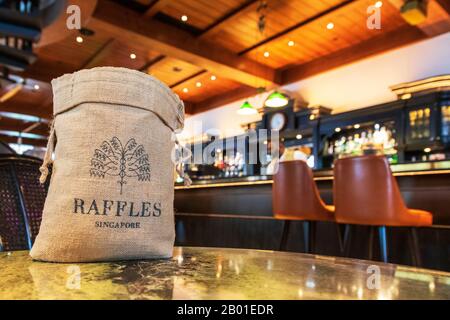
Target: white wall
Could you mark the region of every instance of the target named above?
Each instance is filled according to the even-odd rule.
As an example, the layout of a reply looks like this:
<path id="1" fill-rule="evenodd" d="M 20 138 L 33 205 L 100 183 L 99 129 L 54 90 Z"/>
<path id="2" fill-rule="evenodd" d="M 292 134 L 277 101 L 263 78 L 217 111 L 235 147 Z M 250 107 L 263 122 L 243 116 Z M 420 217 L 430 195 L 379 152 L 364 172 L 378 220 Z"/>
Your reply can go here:
<path id="1" fill-rule="evenodd" d="M 390 91 L 389 87 L 399 83 L 412 81 L 443 74 L 450 74 L 450 32 L 440 36 L 347 65 L 306 79 L 286 86 L 283 88 L 297 93 L 311 105 L 322 105 L 333 109 L 334 113 L 365 107 L 394 100 L 396 96 Z M 242 124 L 259 120 L 261 115 L 249 116 L 243 116 L 236 113 L 243 101 L 242 100 L 190 117 L 186 121 L 186 128 L 182 135 L 182 139 L 201 133 L 200 128 L 194 129 L 195 125 L 202 124 L 202 131 L 215 128 L 221 131 L 224 136 L 231 136 L 243 133 Z M 261 106 L 265 96 L 248 99 L 256 106 Z"/>

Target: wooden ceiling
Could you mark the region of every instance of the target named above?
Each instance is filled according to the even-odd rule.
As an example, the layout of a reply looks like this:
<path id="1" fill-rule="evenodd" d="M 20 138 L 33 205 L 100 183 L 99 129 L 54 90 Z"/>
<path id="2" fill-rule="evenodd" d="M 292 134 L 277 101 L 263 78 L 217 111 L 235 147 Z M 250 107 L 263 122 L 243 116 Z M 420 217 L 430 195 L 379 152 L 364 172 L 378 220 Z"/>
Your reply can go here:
<path id="1" fill-rule="evenodd" d="M 28 114 L 50 119 L 52 110 L 51 79 L 82 69 L 100 66 L 118 66 L 136 69 L 151 74 L 167 84 L 185 101 L 187 113 L 193 114 L 214 108 L 244 97 L 254 95 L 259 87 L 271 88 L 296 81 L 342 65 L 450 31 L 449 6 L 447 0 L 430 0 L 427 22 L 417 26 L 411 26 L 400 16 L 399 8 L 403 0 L 384 0 L 381 7 L 382 27 L 378 30 L 369 30 L 366 25 L 368 7 L 375 4 L 376 0 L 265 0 L 267 7 L 262 11 L 265 15 L 266 26 L 263 34 L 259 33 L 257 25 L 261 1 L 249 0 L 97 0 L 76 0 L 88 3 L 91 8 L 96 1 L 91 17 L 83 17 L 84 27 L 96 32 L 91 36 L 83 36 L 83 43 L 76 42 L 77 31 L 61 29 L 55 42 L 46 38 L 46 44 L 35 49 L 39 59 L 20 75 L 30 82 L 38 81 L 40 90 L 32 90 L 26 87 L 11 99 L 0 104 L 0 111 Z M 23 130 L 28 124 L 0 117 L 0 130 Z M 41 135 L 43 127 L 37 127 L 34 132 Z M 331 30 L 326 27 L 331 22 L 335 25 Z M 36 141 L 36 145 L 42 145 L 46 141 Z M 61 33 L 68 33 L 62 38 Z"/>

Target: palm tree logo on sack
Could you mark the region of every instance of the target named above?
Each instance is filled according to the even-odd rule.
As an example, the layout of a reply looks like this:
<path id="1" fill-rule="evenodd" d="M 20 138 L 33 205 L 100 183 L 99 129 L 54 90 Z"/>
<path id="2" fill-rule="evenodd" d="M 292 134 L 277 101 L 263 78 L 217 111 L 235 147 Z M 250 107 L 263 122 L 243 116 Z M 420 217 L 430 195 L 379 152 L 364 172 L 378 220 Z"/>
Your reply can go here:
<path id="1" fill-rule="evenodd" d="M 138 181 L 150 181 L 150 171 L 149 156 L 145 151 L 143 145 L 137 143 L 134 138 L 129 139 L 125 145 L 116 137 L 114 137 L 108 141 L 103 141 L 99 149 L 95 149 L 94 154 L 91 160 L 91 164 L 90 175 L 94 177 L 105 178 L 106 175 L 117 177 L 121 180 L 116 181 L 120 186 L 120 193 L 122 195 L 123 187 L 127 182 L 127 178 L 137 178 Z"/>

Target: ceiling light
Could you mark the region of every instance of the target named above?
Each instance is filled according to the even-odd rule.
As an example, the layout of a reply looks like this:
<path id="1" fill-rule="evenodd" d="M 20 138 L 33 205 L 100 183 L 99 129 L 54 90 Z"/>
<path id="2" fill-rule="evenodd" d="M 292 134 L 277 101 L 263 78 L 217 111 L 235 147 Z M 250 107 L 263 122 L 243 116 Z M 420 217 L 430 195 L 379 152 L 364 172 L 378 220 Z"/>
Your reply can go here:
<path id="1" fill-rule="evenodd" d="M 183 92 L 186 93 L 188 93 L 189 89 L 188 91 L 188 88 L 183 88 Z"/>
<path id="2" fill-rule="evenodd" d="M 189 19 L 188 18 L 186 15 L 182 15 L 181 18 L 182 21 L 185 22 Z"/>
<path id="3" fill-rule="evenodd" d="M 210 79 L 213 81 L 217 79 L 215 75 L 211 75 Z"/>
<path id="4" fill-rule="evenodd" d="M 334 24 L 335 23 L 331 22 L 327 24 L 327 29 L 330 30 L 334 28 Z"/>
<path id="5" fill-rule="evenodd" d="M 354 129 L 359 129 L 360 127 L 360 125 L 359 124 L 355 124 L 354 127 Z"/>
<path id="6" fill-rule="evenodd" d="M 35 91 L 36 89 L 36 91 L 40 89 L 40 86 L 37 84 L 36 83 L 33 87 Z"/>
<path id="7" fill-rule="evenodd" d="M 134 60 L 134 58 L 135 60 L 137 56 L 135 55 L 137 54 L 132 53 L 130 54 L 130 58 Z"/>
<path id="8" fill-rule="evenodd" d="M 427 153 L 431 152 L 431 148 L 427 147 L 428 148 L 424 148 L 424 152 Z"/>
<path id="9" fill-rule="evenodd" d="M 269 95 L 265 102 L 265 106 L 268 107 L 274 107 L 272 108 L 282 107 L 287 105 L 289 101 L 287 97 L 283 94 L 277 91 L 275 91 Z"/>
<path id="10" fill-rule="evenodd" d="M 341 130 L 341 128 L 337 127 L 339 128 L 335 128 L 335 132 L 340 132 Z"/>
<path id="11" fill-rule="evenodd" d="M 268 58 L 270 55 L 271 54 L 267 51 L 265 51 L 263 55 L 264 55 L 264 57 Z"/>
<path id="12" fill-rule="evenodd" d="M 196 87 L 201 87 L 202 85 L 202 83 L 201 82 L 197 82 L 196 85 Z"/>
<path id="13" fill-rule="evenodd" d="M 290 46 L 291 47 L 295 45 L 295 42 L 291 40 L 289 41 L 288 42 L 288 46 Z"/>
<path id="14" fill-rule="evenodd" d="M 411 98 L 412 96 L 412 94 L 410 93 L 405 93 L 407 94 L 403 94 L 401 97 L 402 100 L 406 100 Z"/>
<path id="15" fill-rule="evenodd" d="M 296 137 L 297 141 L 298 140 L 302 139 L 302 135 L 301 134 L 297 134 Z"/>
<path id="16" fill-rule="evenodd" d="M 78 43 L 82 43 L 84 41 L 82 37 L 81 36 L 77 36 L 76 39 L 76 40 Z"/>
<path id="17" fill-rule="evenodd" d="M 382 7 L 383 3 L 382 1 L 377 1 L 375 5 L 375 7 L 380 8 Z"/>
<path id="18" fill-rule="evenodd" d="M 240 107 L 237 113 L 241 115 L 250 115 L 257 114 L 257 110 L 247 101 L 245 101 Z"/>

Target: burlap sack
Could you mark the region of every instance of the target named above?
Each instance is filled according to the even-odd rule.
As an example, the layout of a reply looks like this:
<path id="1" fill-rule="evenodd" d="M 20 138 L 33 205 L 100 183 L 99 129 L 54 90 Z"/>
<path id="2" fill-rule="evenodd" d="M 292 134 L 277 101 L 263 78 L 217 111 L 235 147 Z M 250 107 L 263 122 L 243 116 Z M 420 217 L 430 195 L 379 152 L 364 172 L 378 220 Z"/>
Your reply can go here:
<path id="1" fill-rule="evenodd" d="M 184 120 L 184 106 L 177 96 L 165 85 L 151 76 L 135 71 L 122 68 L 104 67 L 81 71 L 63 76 L 52 81 L 54 100 L 54 122 L 42 171 L 41 183 L 46 177 L 48 163 L 53 162 L 53 167 L 48 195 L 46 199 L 40 230 L 30 254 L 36 260 L 59 262 L 82 262 L 129 259 L 164 258 L 171 257 L 175 235 L 174 231 L 173 198 L 174 193 L 173 178 L 174 165 L 170 158 L 173 146 L 172 131 L 182 128 Z M 52 161 L 51 156 L 55 142 L 54 157 Z"/>

